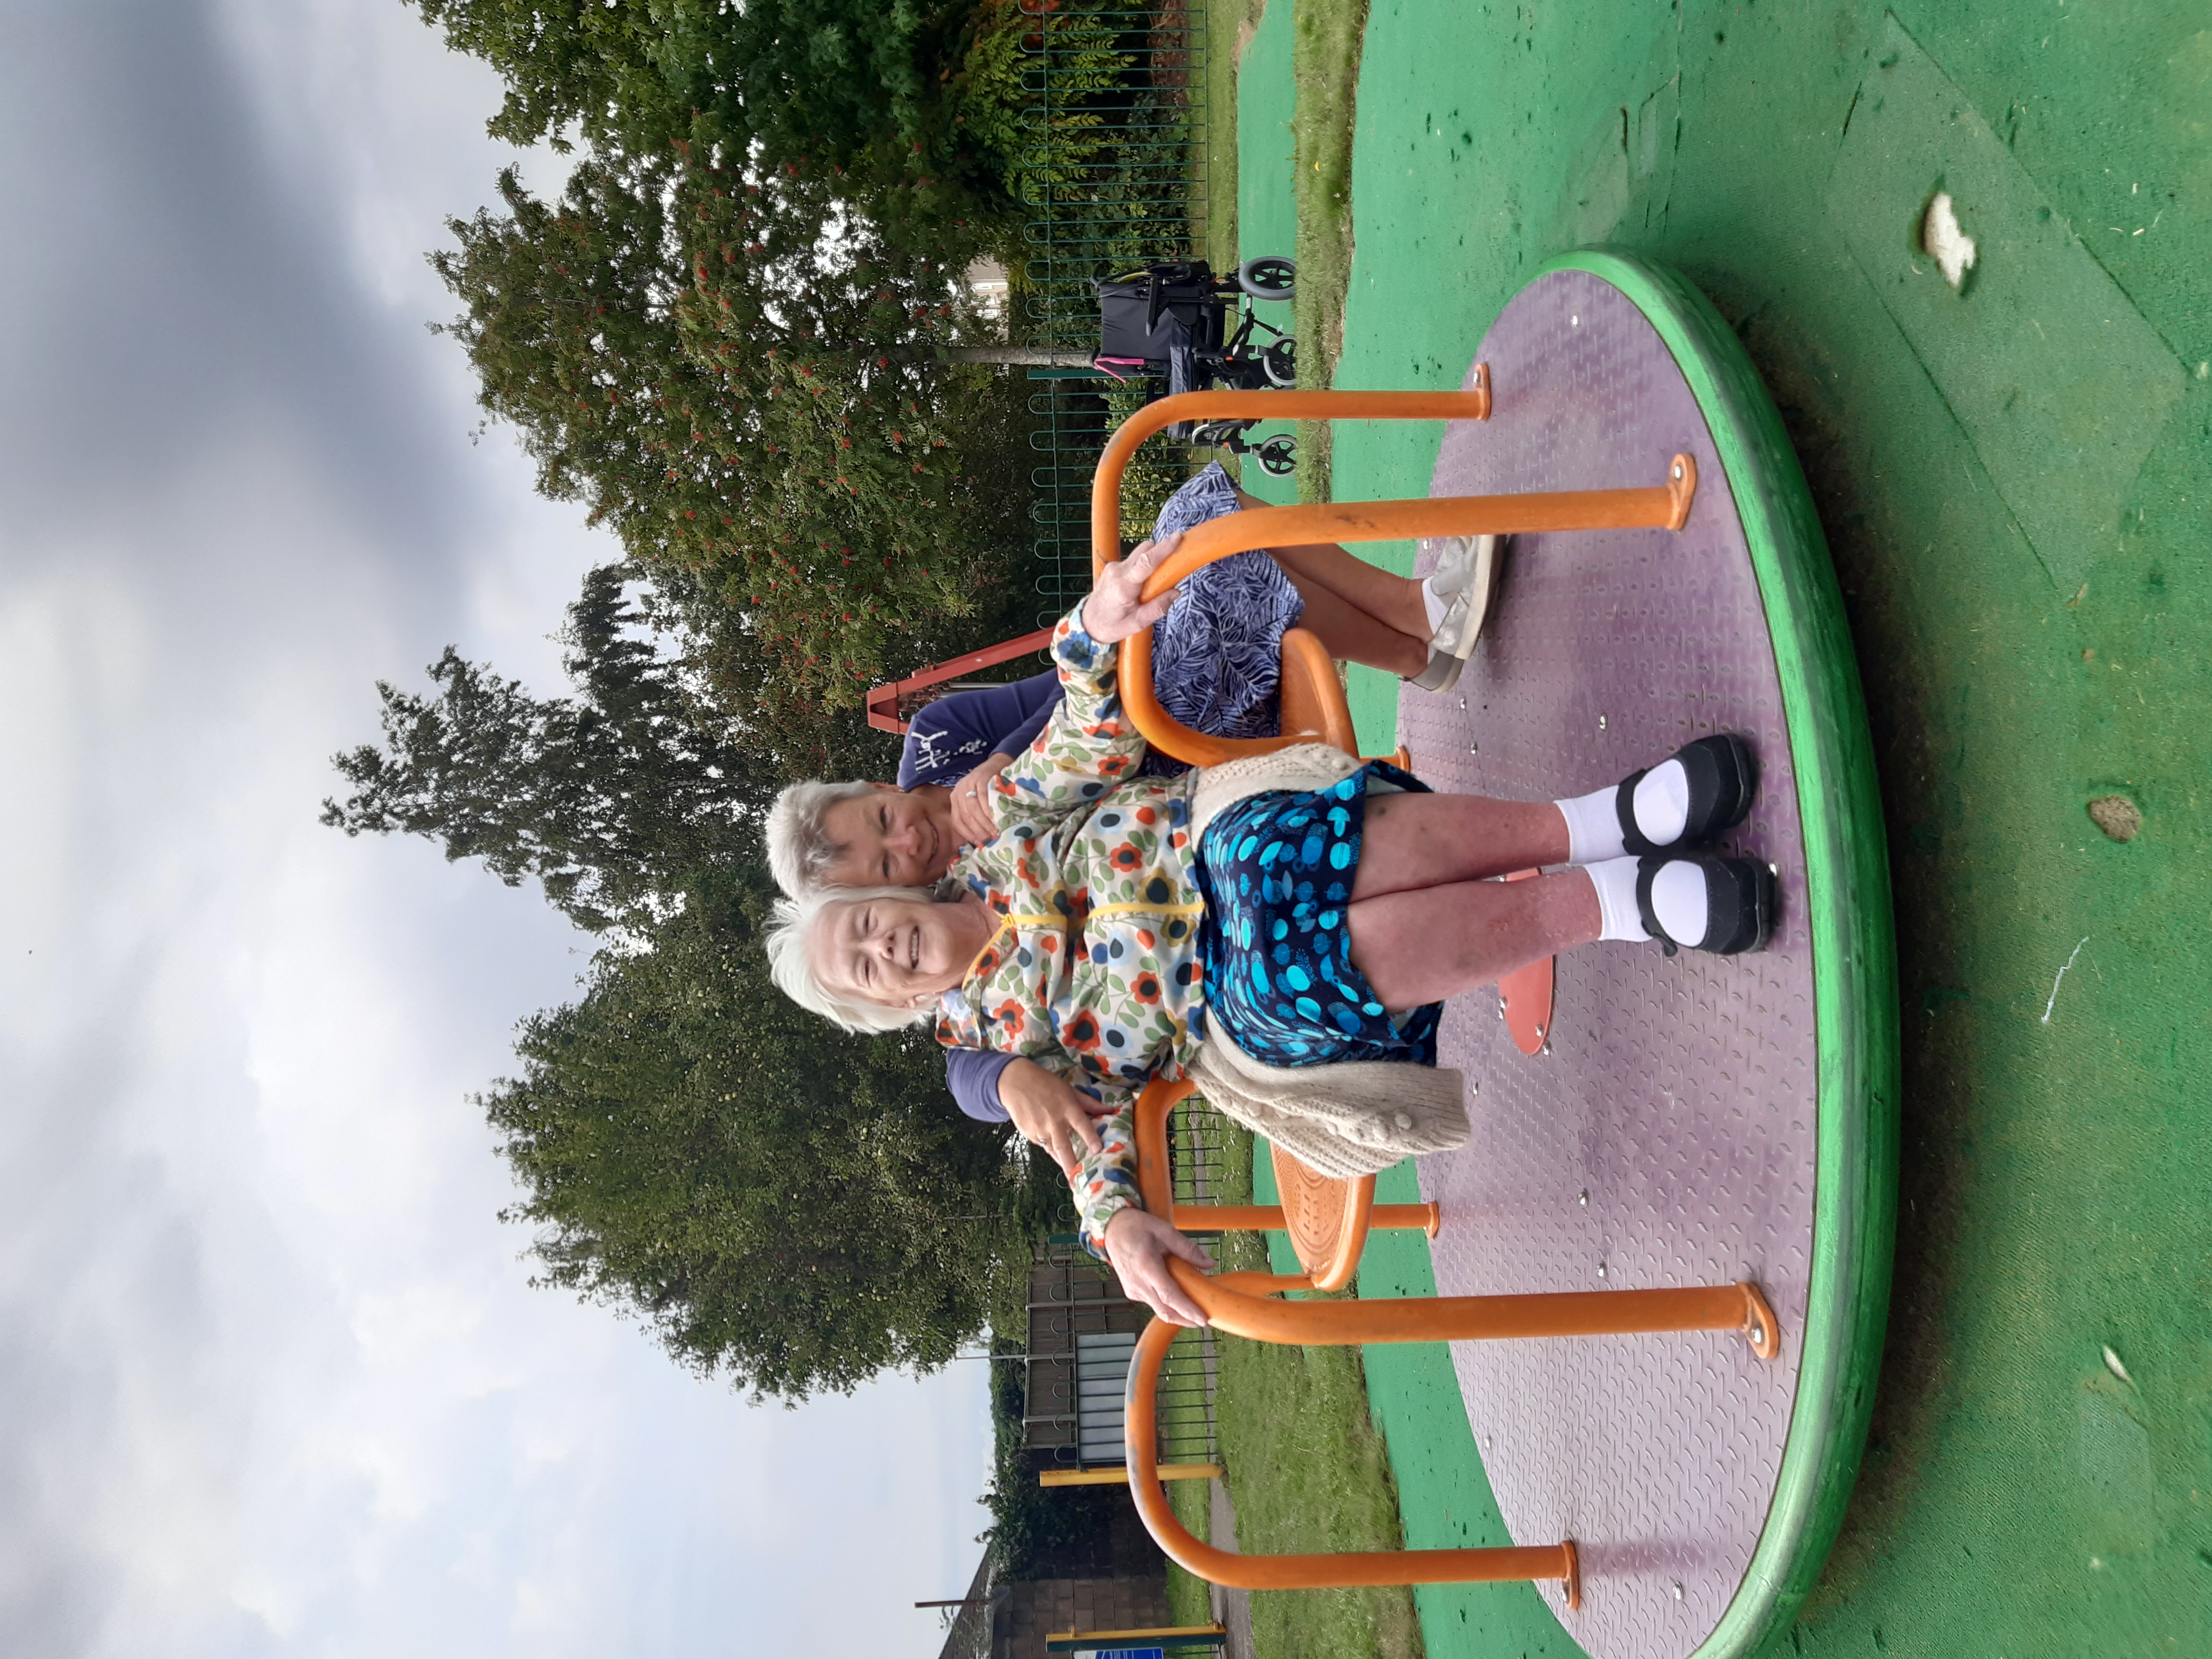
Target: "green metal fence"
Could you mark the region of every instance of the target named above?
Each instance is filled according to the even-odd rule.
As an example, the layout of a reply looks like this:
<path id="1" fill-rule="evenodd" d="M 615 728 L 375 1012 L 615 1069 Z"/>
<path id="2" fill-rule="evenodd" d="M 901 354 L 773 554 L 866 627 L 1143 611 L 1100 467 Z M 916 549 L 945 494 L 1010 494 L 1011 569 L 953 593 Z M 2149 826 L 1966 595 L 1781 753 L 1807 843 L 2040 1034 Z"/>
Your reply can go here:
<path id="1" fill-rule="evenodd" d="M 1022 156 L 1022 193 L 1029 210 L 1012 328 L 1018 339 L 1067 354 L 1072 365 L 1029 369 L 1039 622 L 1053 621 L 1090 586 L 1090 489 L 1099 453 L 1113 427 L 1143 398 L 1084 366 L 1097 348 L 1100 323 L 1093 282 L 1154 261 L 1200 257 L 1206 249 L 1206 26 L 1204 0 L 1167 0 L 1151 7 L 1060 0 L 1020 0 L 1034 27 L 1024 33 L 1030 141 Z M 1152 439 L 1133 465 L 1124 493 L 1125 521 L 1147 522 L 1158 501 L 1212 453 Z"/>

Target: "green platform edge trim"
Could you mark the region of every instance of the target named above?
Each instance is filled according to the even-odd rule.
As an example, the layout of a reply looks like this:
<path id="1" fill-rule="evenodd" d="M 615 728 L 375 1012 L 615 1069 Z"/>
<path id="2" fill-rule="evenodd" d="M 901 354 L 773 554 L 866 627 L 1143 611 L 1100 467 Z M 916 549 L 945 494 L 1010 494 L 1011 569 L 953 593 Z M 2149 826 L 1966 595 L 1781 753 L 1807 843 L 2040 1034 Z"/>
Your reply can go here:
<path id="1" fill-rule="evenodd" d="M 1746 1659 L 1783 1635 L 1817 1579 L 1850 1503 L 1871 1415 L 1885 1334 L 1894 1245 L 1899 1102 L 1899 1010 L 1892 900 L 1879 786 L 1856 663 L 1832 561 L 1795 449 L 1745 348 L 1707 298 L 1679 274 L 1620 252 L 1586 248 L 1550 260 L 1531 280 L 1571 270 L 1602 279 L 1637 306 L 1668 348 L 1704 414 L 1735 501 L 1768 623 L 1796 779 L 1808 878 L 1804 904 L 1814 948 L 1817 1082 L 1816 1186 L 1807 1321 L 1798 1383 L 1776 1490 L 1743 1580 L 1695 1659 Z"/>

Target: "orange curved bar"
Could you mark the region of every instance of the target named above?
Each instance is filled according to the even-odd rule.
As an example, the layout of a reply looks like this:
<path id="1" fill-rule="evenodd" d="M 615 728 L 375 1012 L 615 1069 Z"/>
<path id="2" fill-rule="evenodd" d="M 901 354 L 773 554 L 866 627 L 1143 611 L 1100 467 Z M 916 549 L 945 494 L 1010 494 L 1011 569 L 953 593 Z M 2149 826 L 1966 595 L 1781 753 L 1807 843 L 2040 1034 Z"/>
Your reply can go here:
<path id="1" fill-rule="evenodd" d="M 1337 667 L 1318 635 L 1298 625 L 1286 629 L 1281 636 L 1279 685 L 1279 731 L 1303 732 L 1352 756 L 1358 754 L 1357 735 Z M 1144 650 L 1149 664 L 1151 639 L 1147 629 Z"/>
<path id="2" fill-rule="evenodd" d="M 1744 1332 L 1760 1358 L 1771 1358 L 1779 1347 L 1779 1325 L 1761 1291 L 1749 1283 L 1676 1289 L 1590 1291 L 1286 1304 L 1245 1291 L 1240 1273 L 1210 1279 L 1187 1263 L 1170 1261 L 1170 1271 L 1217 1328 L 1249 1339 L 1279 1344 L 1350 1345 L 1358 1343 L 1516 1339 L 1709 1330 Z"/>
<path id="3" fill-rule="evenodd" d="M 1170 1218 L 1171 1224 L 1187 1234 L 1206 1236 L 1234 1231 L 1285 1231 L 1286 1218 L 1279 1206 L 1177 1206 Z"/>
<path id="4" fill-rule="evenodd" d="M 1332 1291 L 1346 1288 L 1355 1277 L 1369 1229 L 1376 1181 L 1373 1175 L 1346 1180 L 1319 1175 L 1279 1146 L 1270 1146 L 1272 1168 L 1288 1220 L 1286 1229 L 1297 1261 L 1312 1278 L 1316 1290 Z"/>
<path id="5" fill-rule="evenodd" d="M 1348 543 L 1475 534 L 1535 533 L 1621 528 L 1680 529 L 1694 493 L 1694 460 L 1686 454 L 1670 459 L 1668 482 L 1648 487 L 1252 507 L 1208 520 L 1184 532 L 1177 550 L 1155 569 L 1142 590 L 1147 600 L 1166 592 L 1203 566 L 1245 550 L 1325 542 Z"/>
<path id="6" fill-rule="evenodd" d="M 1126 1462 L 1131 1495 L 1148 1530 L 1166 1554 L 1188 1571 L 1208 1582 L 1249 1589 L 1383 1586 L 1458 1582 L 1565 1581 L 1569 1607 L 1580 1606 L 1578 1559 L 1572 1540 L 1538 1547 L 1269 1555 L 1235 1554 L 1200 1540 L 1180 1522 L 1169 1505 L 1159 1475 L 1156 1419 L 1157 1371 L 1179 1328 L 1155 1319 L 1139 1339 L 1128 1374 L 1124 1431 Z M 1236 1274 L 1221 1280 L 1273 1280 L 1274 1276 Z"/>
<path id="7" fill-rule="evenodd" d="M 1174 1107 L 1195 1091 L 1194 1079 L 1173 1080 L 1153 1078 L 1141 1091 L 1134 1109 L 1133 1127 L 1137 1158 L 1137 1178 L 1139 1197 L 1146 1210 L 1174 1224 L 1175 1207 L 1166 1133 L 1169 1117 Z"/>
<path id="8" fill-rule="evenodd" d="M 1354 1281 L 1369 1231 L 1371 1204 L 1360 1201 L 1357 1197 L 1340 1211 L 1336 1237 L 1317 1254 L 1317 1263 L 1307 1264 L 1301 1255 L 1301 1265 L 1308 1265 L 1316 1291 L 1332 1291 L 1344 1290 Z"/>
<path id="9" fill-rule="evenodd" d="M 1120 491 L 1125 468 L 1146 439 L 1178 422 L 1227 419 L 1409 419 L 1487 420 L 1492 403 L 1486 366 L 1478 366 L 1476 388 L 1463 392 L 1216 391 L 1192 392 L 1167 397 L 1138 410 L 1123 422 L 1102 453 L 1094 477 L 1092 513 L 1094 578 L 1120 555 Z"/>
<path id="10" fill-rule="evenodd" d="M 1174 1201 L 1165 1130 L 1173 1109 L 1195 1090 L 1194 1081 L 1153 1079 L 1140 1094 L 1133 1115 L 1139 1192 L 1145 1208 L 1188 1233 L 1205 1235 L 1239 1231 L 1290 1231 L 1283 1206 L 1180 1205 Z M 1419 1230 L 1432 1239 L 1440 1230 L 1440 1208 L 1437 1203 L 1367 1205 L 1364 1230 Z M 1350 1263 L 1356 1267 L 1359 1249 L 1349 1251 Z"/>
<path id="11" fill-rule="evenodd" d="M 1683 452 L 1671 458 L 1665 483 L 1651 487 L 1254 508 L 1214 519 L 1186 532 L 1176 551 L 1146 579 L 1143 597 L 1155 599 L 1205 565 L 1254 549 L 1323 542 L 1346 543 L 1462 534 L 1510 534 L 1620 528 L 1682 529 L 1694 500 L 1698 479 L 1694 457 Z M 1207 766 L 1319 739 L 1356 752 L 1343 717 L 1327 710 L 1301 712 L 1286 697 L 1281 733 L 1268 738 L 1230 739 L 1193 732 L 1169 716 L 1153 692 L 1151 631 L 1140 630 L 1121 647 L 1117 678 L 1124 708 L 1151 746 L 1195 765 Z M 1093 487 L 1093 579 L 1120 556 L 1118 505 L 1120 471 L 1102 460 Z M 1384 398 L 1433 394 L 1193 393 L 1150 406 L 1125 422 L 1122 433 L 1166 404 L 1218 398 Z M 1286 657 L 1291 647 L 1292 632 L 1285 635 Z"/>
<path id="12" fill-rule="evenodd" d="M 1188 1234 L 1206 1235 L 1237 1231 L 1287 1231 L 1284 1210 L 1281 1206 L 1176 1205 L 1170 1219 L 1172 1224 Z M 1440 1229 L 1440 1207 L 1432 1202 L 1419 1204 L 1382 1204 L 1370 1206 L 1368 1224 L 1370 1230 L 1420 1231 L 1432 1239 Z"/>

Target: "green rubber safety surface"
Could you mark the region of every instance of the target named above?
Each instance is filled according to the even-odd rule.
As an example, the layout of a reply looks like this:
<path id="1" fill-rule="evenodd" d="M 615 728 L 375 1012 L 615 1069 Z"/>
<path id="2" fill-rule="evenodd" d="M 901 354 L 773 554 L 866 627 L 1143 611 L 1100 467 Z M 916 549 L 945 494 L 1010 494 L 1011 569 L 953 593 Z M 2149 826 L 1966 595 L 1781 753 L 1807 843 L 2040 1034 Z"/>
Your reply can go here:
<path id="1" fill-rule="evenodd" d="M 1560 251 L 1594 242 L 1631 248 L 1686 272 L 1727 318 L 1778 404 L 1826 530 L 1857 654 L 1883 793 L 1901 985 L 1901 1197 L 1889 1340 L 1862 1474 L 1825 1572 L 1775 1650 L 1792 1656 L 2124 1655 L 2212 1651 L 2212 322 L 2202 274 L 2212 265 L 2212 40 L 2197 3 L 1848 0 L 1824 8 L 1705 3 L 1536 8 L 1371 0 L 1359 74 L 1352 197 L 1356 246 L 1339 386 L 1449 387 L 1503 304 Z M 1435 1348 L 1368 1352 L 1372 1409 L 1394 1451 L 1410 1544 L 1489 1541 L 1449 1363 Z M 1418 1593 L 1430 1659 L 1571 1652 L 1533 1590 L 1443 1586 Z M 1340 428 L 1334 492 L 1344 500 L 1420 495 L 1428 486 L 1437 428 Z M 2131 351 L 2152 336 L 2165 350 L 2142 409 L 2070 411 L 2038 400 L 2095 379 L 2087 349 L 2110 317 Z M 1948 188 L 1985 261 L 1963 291 L 1949 290 L 1914 236 L 1930 191 Z M 1370 753 L 1392 744 L 1396 684 L 1353 670 L 1353 702 Z M 1382 1294 L 1419 1291 L 1422 1267 L 1379 1239 L 1362 1277 Z M 2116 796 L 2140 812 L 2140 831 L 2120 841 L 2084 810 Z"/>

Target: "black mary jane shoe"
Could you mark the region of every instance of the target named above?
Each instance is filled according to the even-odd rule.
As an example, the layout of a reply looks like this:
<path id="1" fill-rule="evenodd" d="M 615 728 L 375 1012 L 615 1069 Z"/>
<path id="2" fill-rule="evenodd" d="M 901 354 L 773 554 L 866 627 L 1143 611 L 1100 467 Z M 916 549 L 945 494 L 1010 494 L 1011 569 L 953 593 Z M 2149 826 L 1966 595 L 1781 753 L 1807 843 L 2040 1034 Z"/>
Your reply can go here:
<path id="1" fill-rule="evenodd" d="M 1683 764 L 1688 782 L 1689 804 L 1684 832 L 1667 847 L 1678 847 L 1709 838 L 1740 823 L 1747 814 L 1756 794 L 1758 768 L 1747 743 L 1734 733 L 1721 733 L 1701 738 L 1677 750 L 1673 758 Z M 1640 857 L 1667 850 L 1644 836 L 1635 823 L 1633 802 L 1636 787 L 1652 769 L 1642 769 L 1627 776 L 1618 787 L 1615 807 L 1626 854 Z"/>
<path id="2" fill-rule="evenodd" d="M 1642 925 L 1671 957 L 1681 945 L 1719 955 L 1732 955 L 1762 948 L 1770 937 L 1776 911 L 1778 883 L 1768 865 L 1752 860 L 1705 854 L 1662 854 L 1641 858 L 1637 873 L 1636 898 Z M 1707 925 L 1701 939 L 1676 939 L 1658 922 L 1652 899 L 1653 884 L 1660 870 L 1670 863 L 1695 864 L 1704 874 L 1707 900 Z"/>

